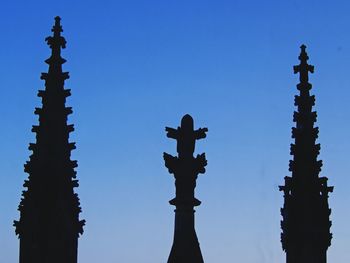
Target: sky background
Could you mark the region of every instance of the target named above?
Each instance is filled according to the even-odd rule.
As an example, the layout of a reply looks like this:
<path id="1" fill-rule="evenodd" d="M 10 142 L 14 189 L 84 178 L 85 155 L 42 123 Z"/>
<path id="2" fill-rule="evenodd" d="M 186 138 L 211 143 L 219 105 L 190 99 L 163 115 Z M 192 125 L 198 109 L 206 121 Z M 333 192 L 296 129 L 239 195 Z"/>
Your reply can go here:
<path id="1" fill-rule="evenodd" d="M 324 162 L 321 175 L 329 177 L 329 184 L 336 187 L 330 199 L 333 240 L 328 253 L 329 262 L 345 263 L 350 261 L 350 190 L 350 106 L 350 1 L 263 1 L 201 0 L 53 1 L 2 0 L 0 12 L 0 108 L 1 118 L 0 139 L 0 263 L 18 263 L 19 242 L 12 226 L 13 220 L 19 218 L 18 206 L 27 174 L 23 173 L 23 165 L 30 155 L 28 144 L 36 140 L 30 126 L 39 123 L 33 109 L 41 105 L 36 91 L 45 87 L 39 73 L 48 71 L 44 61 L 51 53 L 43 39 L 50 35 L 55 16 L 61 16 L 67 46 L 62 55 L 68 60 L 64 67 L 71 77 L 65 85 L 73 91 L 66 104 L 74 110 L 68 121 L 76 126 L 70 140 L 78 143 L 72 158 L 78 160 L 79 195 L 83 211 L 80 216 L 87 221 L 84 234 L 79 240 L 79 263 L 166 263 L 172 243 L 174 217 L 173 208 L 167 202 L 175 196 L 174 179 L 164 166 L 163 151 L 176 155 L 176 141 L 166 138 L 165 126 L 177 127 L 183 115 L 189 113 L 194 117 L 196 127 L 209 127 L 208 137 L 197 143 L 196 153 L 206 152 L 208 164 L 206 173 L 197 179 L 196 197 L 202 201 L 196 212 L 196 229 L 205 263 L 270 263 L 285 262 L 280 242 L 280 208 L 283 203 L 283 194 L 277 191 L 288 171 L 294 98 L 298 76 L 293 74 L 292 66 L 298 64 L 299 46 L 303 43 L 307 45 L 311 64 L 315 65 L 315 72 L 310 78 L 316 98 L 317 124 L 320 128 L 321 158 Z"/>

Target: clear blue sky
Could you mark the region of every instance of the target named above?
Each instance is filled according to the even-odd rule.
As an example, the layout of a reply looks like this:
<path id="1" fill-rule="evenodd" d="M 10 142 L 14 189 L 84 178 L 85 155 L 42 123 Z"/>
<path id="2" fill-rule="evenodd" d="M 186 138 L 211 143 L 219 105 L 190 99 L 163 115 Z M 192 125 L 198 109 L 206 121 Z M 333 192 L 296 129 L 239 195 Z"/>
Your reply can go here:
<path id="1" fill-rule="evenodd" d="M 0 12 L 0 111 L 1 115 L 0 186 L 0 263 L 18 263 L 18 242 L 11 222 L 19 217 L 17 209 L 24 179 L 23 165 L 30 155 L 27 145 L 35 139 L 30 130 L 39 121 L 32 111 L 42 103 L 35 93 L 44 86 L 39 74 L 48 70 L 44 61 L 51 53 L 43 39 L 50 34 L 54 16 L 61 16 L 68 48 L 62 54 L 68 61 L 63 68 L 72 75 L 65 85 L 73 91 L 67 103 L 74 111 L 69 120 L 77 128 L 70 138 L 78 144 L 73 156 L 78 162 L 79 193 L 83 211 L 80 217 L 87 220 L 84 234 L 79 240 L 79 263 L 159 263 L 166 262 L 172 243 L 174 212 L 168 201 L 174 197 L 174 180 L 163 165 L 162 152 L 176 154 L 175 142 L 166 138 L 164 126 L 177 127 L 183 114 L 190 113 L 194 117 L 196 127 L 209 127 L 208 137 L 198 143 L 197 153 L 206 152 L 208 161 L 207 172 L 198 179 L 196 195 L 203 202 L 196 212 L 196 227 L 205 263 L 275 263 L 285 261 L 280 242 L 280 209 L 283 199 L 278 187 L 288 173 L 289 149 L 291 138 L 293 103 L 298 77 L 292 73 L 292 66 L 298 64 L 299 46 L 304 42 L 307 46 L 311 64 L 315 65 L 315 73 L 311 76 L 320 130 L 321 155 L 324 165 L 321 175 L 329 177 L 329 183 L 336 187 L 329 200 L 331 206 L 334 238 L 328 254 L 329 262 L 345 263 L 350 261 L 349 249 L 350 241 L 350 151 L 350 91 L 350 5 L 348 1 L 220 1 L 195 0 L 53 1 L 2 0 Z"/>

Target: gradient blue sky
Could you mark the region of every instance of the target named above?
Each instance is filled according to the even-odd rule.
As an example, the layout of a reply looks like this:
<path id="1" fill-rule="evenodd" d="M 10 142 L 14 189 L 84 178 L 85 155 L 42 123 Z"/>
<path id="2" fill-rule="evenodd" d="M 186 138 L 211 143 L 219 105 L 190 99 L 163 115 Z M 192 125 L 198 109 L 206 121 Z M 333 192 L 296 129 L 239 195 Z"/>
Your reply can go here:
<path id="1" fill-rule="evenodd" d="M 67 104 L 75 110 L 69 121 L 77 128 L 70 138 L 78 144 L 73 156 L 78 162 L 79 193 L 83 211 L 81 217 L 87 221 L 84 234 L 79 240 L 79 262 L 84 263 L 157 263 L 166 262 L 172 243 L 174 213 L 167 201 L 174 197 L 174 180 L 164 167 L 162 152 L 176 153 L 175 142 L 165 137 L 164 126 L 177 127 L 183 114 L 190 113 L 194 117 L 196 127 L 209 127 L 208 137 L 198 143 L 197 153 L 206 152 L 208 161 L 207 172 L 198 179 L 196 195 L 203 202 L 196 212 L 196 227 L 205 263 L 241 262 L 246 263 L 275 263 L 285 261 L 280 242 L 280 209 L 283 199 L 278 187 L 288 173 L 289 149 L 291 138 L 293 103 L 298 77 L 292 73 L 292 66 L 298 63 L 299 45 L 306 43 L 311 63 L 316 66 L 312 77 L 320 130 L 321 156 L 325 164 L 322 173 L 336 189 L 329 200 L 331 206 L 334 238 L 328 254 L 329 262 L 345 263 L 350 261 L 350 208 L 350 152 L 350 106 L 350 42 L 349 1 L 225 1 L 189 0 L 67 1 L 52 1 L 2 0 L 0 12 L 0 85 L 2 92 L 0 98 L 1 127 L 0 174 L 0 263 L 18 263 L 18 241 L 11 223 L 20 216 L 17 210 L 24 179 L 23 165 L 30 155 L 27 145 L 35 139 L 30 130 L 38 121 L 32 110 L 42 104 L 36 94 L 44 85 L 39 74 L 48 70 L 44 61 L 51 53 L 43 39 L 49 34 L 56 15 L 61 16 L 65 36 L 68 43 L 63 55 L 68 61 L 63 68 L 72 75 L 65 85 L 73 90 Z"/>

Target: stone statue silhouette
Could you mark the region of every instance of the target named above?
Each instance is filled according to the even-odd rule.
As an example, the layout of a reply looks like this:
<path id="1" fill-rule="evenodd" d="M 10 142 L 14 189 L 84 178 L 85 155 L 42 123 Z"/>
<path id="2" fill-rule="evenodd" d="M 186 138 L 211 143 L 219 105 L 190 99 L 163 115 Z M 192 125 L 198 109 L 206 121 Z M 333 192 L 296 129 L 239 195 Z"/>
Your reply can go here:
<path id="1" fill-rule="evenodd" d="M 195 198 L 194 193 L 196 185 L 196 180 L 199 173 L 204 173 L 207 163 L 204 153 L 199 155 L 195 158 L 193 154 L 195 150 L 195 141 L 206 137 L 207 128 L 201 128 L 194 131 L 194 122 L 191 116 L 187 114 L 181 119 L 181 126 L 176 129 L 172 128 L 166 127 L 167 137 L 177 140 L 177 147 L 178 157 L 171 156 L 170 154 L 164 153 L 165 166 L 167 167 L 170 173 L 174 174 L 175 178 L 176 193 L 176 197 L 170 201 L 170 204 L 176 206 L 175 215 L 175 222 L 174 239 L 171 251 L 169 256 L 168 263 L 202 263 L 203 260 L 197 236 L 195 231 L 194 220 L 194 206 L 199 206 L 201 202 Z"/>

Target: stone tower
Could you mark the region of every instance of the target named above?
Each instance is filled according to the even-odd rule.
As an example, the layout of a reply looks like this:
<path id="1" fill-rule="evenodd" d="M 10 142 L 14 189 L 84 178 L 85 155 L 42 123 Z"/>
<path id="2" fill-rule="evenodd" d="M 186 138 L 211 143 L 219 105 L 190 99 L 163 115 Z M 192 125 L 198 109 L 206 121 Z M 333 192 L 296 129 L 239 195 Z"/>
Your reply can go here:
<path id="1" fill-rule="evenodd" d="M 320 149 L 320 144 L 315 143 L 318 136 L 318 128 L 313 126 L 316 121 L 316 112 L 311 109 L 315 102 L 315 96 L 309 94 L 312 86 L 308 81 L 308 74 L 314 72 L 314 67 L 308 64 L 308 56 L 306 52 L 306 46 L 302 44 L 299 58 L 300 64 L 294 67 L 294 73 L 300 73 L 300 83 L 296 86 L 300 93 L 295 98 L 295 106 L 297 106 L 297 110 L 294 114 L 294 121 L 296 125 L 292 130 L 292 137 L 295 141 L 291 146 L 291 154 L 294 158 L 290 162 L 289 169 L 293 175 L 285 177 L 285 185 L 280 187 L 280 191 L 284 191 L 284 206 L 281 210 L 281 214 L 283 218 L 281 225 L 282 231 L 281 238 L 283 250 L 286 252 L 286 263 L 326 263 L 326 254 L 327 250 L 330 245 L 332 236 L 330 229 L 331 223 L 329 218 L 331 213 L 328 204 L 328 193 L 333 191 L 333 187 L 328 187 L 327 182 L 328 178 L 318 176 L 322 166 L 322 161 L 317 159 Z"/>
<path id="2" fill-rule="evenodd" d="M 66 99 L 70 94 L 70 90 L 64 88 L 64 81 L 69 78 L 68 72 L 62 72 L 62 65 L 66 60 L 61 57 L 61 48 L 65 48 L 66 40 L 61 36 L 62 28 L 60 24 L 60 18 L 56 17 L 52 31 L 54 36 L 47 37 L 46 40 L 52 51 L 51 56 L 45 61 L 49 66 L 48 73 L 42 73 L 41 77 L 45 82 L 45 90 L 39 90 L 38 95 L 42 100 L 42 108 L 35 108 L 35 114 L 39 116 L 39 125 L 33 126 L 32 130 L 36 135 L 36 143 L 30 143 L 29 148 L 32 152 L 30 159 L 25 165 L 25 171 L 29 175 L 23 186 L 27 188 L 23 193 L 19 207 L 20 219 L 14 223 L 15 228 L 20 240 L 20 250 L 19 263 L 77 263 L 78 235 L 83 233 L 84 220 L 79 220 L 80 206 L 79 199 L 73 188 L 78 186 L 75 169 L 77 162 L 70 160 L 71 151 L 75 148 L 75 143 L 69 142 L 69 134 L 74 130 L 73 125 L 67 125 L 67 116 L 72 113 L 72 109 L 65 106 Z"/>
<path id="3" fill-rule="evenodd" d="M 193 157 L 196 140 L 201 139 L 206 137 L 207 128 L 201 128 L 194 131 L 194 123 L 192 117 L 187 114 L 181 119 L 181 126 L 176 129 L 166 127 L 167 137 L 177 140 L 177 147 L 178 157 L 174 157 L 164 152 L 165 165 L 170 173 L 174 174 L 175 178 L 176 193 L 176 197 L 168 202 L 175 207 L 175 225 L 173 245 L 168 259 L 168 263 L 203 263 L 203 259 L 195 230 L 194 206 L 199 206 L 201 202 L 193 196 L 196 185 L 196 180 L 199 173 L 204 173 L 207 162 L 205 158 L 205 154 L 197 155 L 197 158 Z"/>

